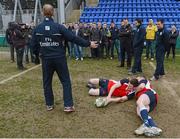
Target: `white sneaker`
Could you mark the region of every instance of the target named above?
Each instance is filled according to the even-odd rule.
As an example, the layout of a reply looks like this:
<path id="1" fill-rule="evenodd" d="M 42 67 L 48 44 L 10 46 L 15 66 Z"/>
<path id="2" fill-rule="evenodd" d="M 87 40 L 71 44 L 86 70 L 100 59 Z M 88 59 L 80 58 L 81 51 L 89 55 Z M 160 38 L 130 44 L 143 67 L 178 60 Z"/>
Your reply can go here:
<path id="1" fill-rule="evenodd" d="M 151 61 L 154 61 L 154 58 L 151 58 Z"/>
<path id="2" fill-rule="evenodd" d="M 81 61 L 83 61 L 83 58 L 81 58 Z"/>
<path id="3" fill-rule="evenodd" d="M 152 81 L 159 80 L 154 77 L 156 76 L 154 76 L 150 78 L 150 81 Z"/>
<path id="4" fill-rule="evenodd" d="M 144 56 L 144 60 L 147 60 L 149 58 L 145 57 Z"/>
<path id="5" fill-rule="evenodd" d="M 137 135 L 143 135 L 145 131 L 146 131 L 148 127 L 144 124 L 143 124 L 133 132 Z"/>
<path id="6" fill-rule="evenodd" d="M 54 106 L 52 105 L 47 105 L 46 107 L 47 111 L 50 111 L 54 109 Z"/>
<path id="7" fill-rule="evenodd" d="M 146 136 L 150 137 L 159 136 L 162 132 L 162 130 L 160 128 L 156 127 L 149 127 L 145 129 L 144 134 Z"/>
<path id="8" fill-rule="evenodd" d="M 161 129 L 157 127 L 152 127 L 154 128 L 160 133 L 162 133 L 162 129 Z"/>
<path id="9" fill-rule="evenodd" d="M 77 61 L 80 59 L 78 58 L 74 59 Z"/>

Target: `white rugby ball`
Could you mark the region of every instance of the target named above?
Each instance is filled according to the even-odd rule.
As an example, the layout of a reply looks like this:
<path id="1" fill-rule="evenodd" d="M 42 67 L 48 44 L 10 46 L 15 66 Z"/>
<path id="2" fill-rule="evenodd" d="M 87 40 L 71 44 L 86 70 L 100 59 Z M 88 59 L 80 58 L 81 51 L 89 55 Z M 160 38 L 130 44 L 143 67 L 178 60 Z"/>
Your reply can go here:
<path id="1" fill-rule="evenodd" d="M 95 101 L 95 102 L 96 107 L 103 107 L 105 103 L 105 99 L 103 98 L 97 98 Z"/>

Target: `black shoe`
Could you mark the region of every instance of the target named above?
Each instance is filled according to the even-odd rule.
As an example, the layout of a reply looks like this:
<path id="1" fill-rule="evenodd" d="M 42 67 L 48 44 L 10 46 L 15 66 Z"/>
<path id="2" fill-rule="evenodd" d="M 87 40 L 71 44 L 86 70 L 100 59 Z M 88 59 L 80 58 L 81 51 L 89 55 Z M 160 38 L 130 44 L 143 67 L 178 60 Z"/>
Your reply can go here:
<path id="1" fill-rule="evenodd" d="M 119 65 L 116 67 L 124 67 L 124 65 Z"/>
<path id="2" fill-rule="evenodd" d="M 14 63 L 16 61 L 12 60 L 11 59 L 10 63 Z"/>
<path id="3" fill-rule="evenodd" d="M 19 70 L 27 70 L 27 68 L 23 67 L 18 67 Z"/>

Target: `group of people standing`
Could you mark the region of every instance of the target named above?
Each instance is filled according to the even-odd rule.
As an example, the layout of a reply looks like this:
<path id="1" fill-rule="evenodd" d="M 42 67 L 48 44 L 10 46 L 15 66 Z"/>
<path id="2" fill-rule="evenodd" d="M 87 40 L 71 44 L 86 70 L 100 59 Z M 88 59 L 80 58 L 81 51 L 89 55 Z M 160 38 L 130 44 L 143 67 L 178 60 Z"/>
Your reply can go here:
<path id="1" fill-rule="evenodd" d="M 15 62 L 15 50 L 16 52 L 17 69 L 22 70 L 26 69 L 23 64 L 23 58 L 25 54 L 25 59 L 26 63 L 28 63 L 30 62 L 29 57 L 29 53 L 30 51 L 31 62 L 35 62 L 35 60 L 32 51 L 31 46 L 32 32 L 34 27 L 33 23 L 32 25 L 22 24 L 21 24 L 14 22 L 9 22 L 8 25 L 8 29 L 6 31 L 6 38 L 7 42 L 10 46 L 10 51 L 11 63 Z"/>
<path id="2" fill-rule="evenodd" d="M 119 63 L 120 63 L 118 67 L 125 67 L 125 61 L 127 61 L 128 74 L 132 75 L 133 74 L 142 73 L 141 57 L 142 57 L 143 50 L 146 46 L 146 54 L 144 59 L 149 59 L 153 61 L 156 57 L 157 65 L 157 69 L 154 75 L 156 77 L 151 79 L 157 79 L 164 74 L 164 68 L 163 64 L 165 53 L 167 53 L 166 57 L 168 58 L 171 48 L 173 53 L 173 60 L 175 59 L 175 55 L 176 41 L 179 34 L 174 24 L 169 32 L 165 27 L 164 22 L 161 18 L 157 22 L 156 26 L 151 18 L 146 28 L 144 27 L 141 19 L 136 19 L 133 25 L 129 24 L 128 19 L 126 18 L 122 20 L 120 28 L 117 27 L 113 21 L 109 28 L 105 22 L 102 26 L 101 22 L 89 24 L 84 23 L 75 24 L 73 25 L 72 23 L 65 25 L 68 30 L 72 31 L 77 35 L 87 40 L 96 41 L 98 44 L 98 48 L 89 50 L 83 50 L 80 46 L 74 45 L 76 44 L 66 42 L 65 44 L 68 49 L 68 53 L 69 57 L 73 57 L 73 49 L 75 49 L 75 60 L 82 60 L 86 56 L 94 58 L 107 58 L 114 59 L 114 47 L 117 53 Z M 134 55 L 134 61 L 132 65 L 132 58 Z"/>
<path id="3" fill-rule="evenodd" d="M 106 23 L 102 25 L 99 21 L 96 25 L 96 23 L 89 24 L 83 23 L 85 24 L 79 23 L 80 24 L 75 23 L 74 25 L 71 23 L 65 25 L 68 30 L 75 34 L 77 36 L 81 37 L 86 40 L 95 41 L 98 43 L 98 47 L 95 49 L 90 49 L 82 50 L 81 46 L 78 46 L 72 43 L 65 42 L 65 44 L 68 49 L 69 58 L 70 57 L 75 57 L 76 60 L 83 60 L 83 57 L 100 58 L 108 58 L 113 59 L 114 57 L 114 46 L 116 46 L 117 54 L 120 55 L 119 52 L 120 47 L 117 41 L 119 32 L 118 28 L 116 28 L 114 23 L 112 22 L 110 27 L 109 29 Z"/>
<path id="4" fill-rule="evenodd" d="M 151 80 L 157 80 L 164 75 L 164 58 L 167 47 L 168 49 L 169 39 L 172 37 L 175 41 L 177 31 L 173 29 L 170 36 L 168 31 L 165 28 L 163 20 L 159 19 L 157 22 L 157 29 L 152 23 L 151 19 L 147 29 L 143 27 L 141 19 L 135 19 L 135 28 L 131 27 L 127 19 L 122 20 L 120 30 L 116 27 L 113 21 L 108 29 L 106 22 L 102 26 L 99 21 L 97 25 L 93 23 L 91 26 L 79 24 L 71 24 L 67 27 L 54 22 L 53 18 L 54 12 L 53 6 L 49 4 L 44 4 L 43 9 L 44 21 L 34 29 L 31 40 L 31 49 L 36 63 L 40 63 L 35 60 L 41 58 L 42 65 L 43 85 L 45 101 L 47 111 L 50 111 L 54 109 L 54 96 L 52 86 L 53 73 L 56 72 L 62 84 L 63 88 L 64 112 L 74 112 L 75 110 L 72 94 L 71 81 L 68 68 L 66 56 L 66 45 L 68 48 L 69 57 L 73 56 L 73 48 L 75 48 L 76 54 L 76 60 L 83 60 L 82 47 L 86 48 L 90 57 L 95 58 L 103 58 L 105 49 L 107 58 L 114 59 L 114 48 L 116 48 L 118 59 L 120 62 L 120 67 L 125 67 L 125 58 L 127 58 L 127 66 L 129 74 L 134 74 L 142 72 L 141 63 L 141 58 L 144 46 L 145 38 L 147 41 L 147 51 L 151 46 L 152 42 L 156 39 L 156 63 L 157 63 L 155 72 Z M 163 131 L 157 127 L 153 120 L 148 113 L 154 109 L 157 104 L 157 93 L 152 88 L 148 80 L 143 77 L 138 77 L 131 80 L 127 79 L 116 82 L 116 81 L 100 79 L 92 79 L 88 82 L 89 92 L 90 95 L 98 95 L 102 96 L 107 95 L 106 103 L 115 102 L 123 102 L 129 100 L 135 96 L 137 100 L 137 113 L 144 123 L 134 132 L 138 135 L 154 136 L 159 135 Z M 19 69 L 24 68 L 22 64 L 22 57 L 24 52 L 25 38 L 22 32 L 22 25 L 20 29 L 17 25 L 12 32 L 12 39 L 9 39 L 8 34 L 9 43 L 13 45 L 16 49 L 17 57 L 17 64 Z M 94 85 L 100 84 L 101 88 L 97 89 Z M 131 67 L 132 56 L 134 56 L 134 62 Z M 113 94 L 114 94 L 120 98 L 112 98 Z M 154 32 L 154 35 L 148 35 L 149 32 Z M 174 40 L 169 44 L 174 44 Z M 117 43 L 120 39 L 120 45 Z M 147 52 L 146 58 L 149 58 Z M 153 53 L 151 59 L 153 61 Z M 128 93 L 127 90 L 131 90 Z"/>

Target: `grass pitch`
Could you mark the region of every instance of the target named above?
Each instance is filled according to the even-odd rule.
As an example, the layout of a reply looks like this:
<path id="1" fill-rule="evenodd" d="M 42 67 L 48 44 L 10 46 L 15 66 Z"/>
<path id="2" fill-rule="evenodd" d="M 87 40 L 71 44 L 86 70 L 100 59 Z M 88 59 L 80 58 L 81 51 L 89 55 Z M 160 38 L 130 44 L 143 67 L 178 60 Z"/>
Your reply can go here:
<path id="1" fill-rule="evenodd" d="M 134 100 L 120 104 L 111 104 L 104 108 L 97 108 L 93 105 L 96 98 L 88 96 L 88 91 L 85 85 L 89 78 L 99 77 L 118 80 L 127 76 L 127 68 L 117 68 L 118 63 L 117 59 L 111 60 L 105 59 L 99 60 L 86 59 L 83 61 L 68 60 L 68 63 L 71 76 L 74 102 L 75 104 L 76 112 L 69 114 L 63 113 L 63 104 L 62 87 L 56 74 L 55 75 L 53 81 L 53 87 L 55 99 L 55 108 L 52 112 L 47 112 L 45 106 L 42 85 L 41 67 L 38 68 L 14 79 L 0 85 L 0 137 L 24 137 L 31 137 L 35 138 L 40 137 L 97 137 L 136 137 L 133 133 L 136 128 L 140 126 L 141 120 L 136 116 L 135 105 L 135 100 Z M 158 81 L 152 82 L 154 89 L 159 93 L 159 102 L 155 111 L 151 113 L 151 115 L 157 123 L 159 127 L 163 129 L 163 134 L 159 137 L 180 137 L 179 128 L 180 130 L 180 122 L 179 118 L 180 112 L 180 105 L 179 103 L 180 91 L 179 87 L 180 83 L 180 58 L 178 55 L 174 64 L 171 59 L 165 60 L 165 66 L 166 76 L 162 79 Z M 1 57 L 0 64 L 0 81 L 20 72 L 16 68 L 16 63 L 10 63 L 7 57 Z M 148 61 L 143 60 L 143 72 L 146 77 L 151 77 L 154 71 Z M 32 63 L 25 66 L 29 68 L 34 66 Z"/>

